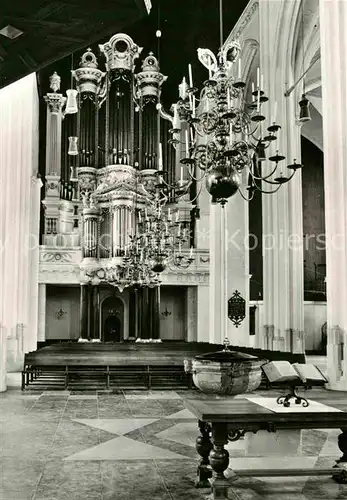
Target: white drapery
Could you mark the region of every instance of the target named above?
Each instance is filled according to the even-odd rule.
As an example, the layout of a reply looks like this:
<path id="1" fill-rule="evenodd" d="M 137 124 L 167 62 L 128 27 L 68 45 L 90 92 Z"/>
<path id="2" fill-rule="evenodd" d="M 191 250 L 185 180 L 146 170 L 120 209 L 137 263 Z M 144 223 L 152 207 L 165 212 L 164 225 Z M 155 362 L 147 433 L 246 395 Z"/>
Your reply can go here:
<path id="1" fill-rule="evenodd" d="M 2 353 L 0 357 L 0 391 L 6 388 L 5 381 L 6 371 L 4 366 L 6 349 L 7 351 L 7 371 L 22 369 L 23 353 L 36 349 L 39 243 L 40 192 L 42 181 L 37 178 L 39 127 L 38 119 L 39 107 L 36 78 L 34 73 L 0 91 L 0 314 L 1 342 L 0 349 Z"/>

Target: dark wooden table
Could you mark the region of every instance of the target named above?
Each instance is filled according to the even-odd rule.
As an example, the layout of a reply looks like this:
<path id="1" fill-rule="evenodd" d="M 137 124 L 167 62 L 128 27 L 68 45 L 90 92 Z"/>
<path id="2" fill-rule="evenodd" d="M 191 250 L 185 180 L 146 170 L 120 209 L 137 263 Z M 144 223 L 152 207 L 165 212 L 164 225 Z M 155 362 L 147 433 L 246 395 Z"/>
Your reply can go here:
<path id="1" fill-rule="evenodd" d="M 332 475 L 335 481 L 347 484 L 347 398 L 345 393 L 331 393 L 327 391 L 327 396 L 323 400 L 315 399 L 315 401 L 341 411 L 333 411 L 330 407 L 322 411 L 314 411 L 314 403 L 299 412 L 295 412 L 295 405 L 277 412 L 266 408 L 245 398 L 239 398 L 192 400 L 185 400 L 186 407 L 197 417 L 200 434 L 196 441 L 196 448 L 201 458 L 198 471 L 197 487 L 207 487 L 212 486 L 213 499 L 229 499 L 227 490 L 236 479 L 245 476 L 259 477 L 282 476 L 291 476 Z M 229 452 L 223 447 L 230 441 L 235 441 L 241 438 L 247 432 L 255 433 L 261 430 L 275 432 L 280 429 L 319 429 L 322 428 L 332 429 L 337 428 L 342 431 L 338 438 L 338 445 L 342 455 L 333 467 L 328 469 L 300 469 L 272 470 L 266 469 L 235 471 L 228 472 L 229 480 L 225 477 L 224 473 L 229 466 Z M 258 397 L 256 393 L 248 396 Z"/>

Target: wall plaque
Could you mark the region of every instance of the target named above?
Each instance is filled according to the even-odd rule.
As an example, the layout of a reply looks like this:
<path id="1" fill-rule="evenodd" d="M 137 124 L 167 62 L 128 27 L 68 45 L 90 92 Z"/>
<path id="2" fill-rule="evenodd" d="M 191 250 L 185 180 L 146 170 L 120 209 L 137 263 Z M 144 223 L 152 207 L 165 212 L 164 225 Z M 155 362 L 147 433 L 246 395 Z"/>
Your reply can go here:
<path id="1" fill-rule="evenodd" d="M 243 298 L 238 290 L 236 290 L 228 301 L 228 317 L 236 327 L 240 326 L 246 315 L 246 302 L 244 298 Z"/>

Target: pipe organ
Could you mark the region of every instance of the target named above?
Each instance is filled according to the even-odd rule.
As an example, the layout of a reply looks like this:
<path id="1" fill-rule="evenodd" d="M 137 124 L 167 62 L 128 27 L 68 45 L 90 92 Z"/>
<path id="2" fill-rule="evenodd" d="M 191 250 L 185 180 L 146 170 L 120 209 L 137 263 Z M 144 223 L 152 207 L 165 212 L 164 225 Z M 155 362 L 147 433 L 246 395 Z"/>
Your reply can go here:
<path id="1" fill-rule="evenodd" d="M 46 146 L 47 154 L 45 206 L 46 230 L 43 241 L 47 245 L 54 244 L 56 233 L 64 235 L 64 242 L 69 241 L 72 246 L 81 245 L 82 252 L 81 273 L 81 336 L 98 337 L 95 317 L 89 309 L 98 303 L 99 287 L 108 283 L 107 276 L 111 268 L 113 281 L 122 293 L 122 279 L 116 274 L 122 270 L 122 263 L 136 234 L 140 211 L 153 203 L 160 170 L 169 184 L 176 182 L 180 157 L 170 140 L 170 131 L 173 127 L 173 116 L 164 111 L 161 101 L 161 88 L 167 77 L 160 72 L 158 61 L 152 53 L 143 59 L 140 70 L 135 69 L 142 50 L 127 34 L 116 34 L 106 43 L 99 46 L 101 56 L 97 58 L 91 49 L 87 49 L 80 58 L 79 66 L 71 71 L 77 90 L 71 89 L 67 92 L 68 102 L 64 110 L 65 99 L 59 92 L 60 80 L 57 74 L 53 75 L 52 90 L 45 98 L 47 102 L 47 131 Z M 159 293 L 149 290 L 129 289 L 129 304 L 135 304 L 135 337 L 141 333 L 156 339 L 159 335 Z M 180 223 L 190 226 L 190 206 L 188 201 L 180 216 Z M 77 113 L 73 113 L 75 98 Z M 100 68 L 102 58 L 104 68 Z M 169 203 L 175 200 L 167 198 Z M 55 231 L 47 230 L 54 227 Z"/>

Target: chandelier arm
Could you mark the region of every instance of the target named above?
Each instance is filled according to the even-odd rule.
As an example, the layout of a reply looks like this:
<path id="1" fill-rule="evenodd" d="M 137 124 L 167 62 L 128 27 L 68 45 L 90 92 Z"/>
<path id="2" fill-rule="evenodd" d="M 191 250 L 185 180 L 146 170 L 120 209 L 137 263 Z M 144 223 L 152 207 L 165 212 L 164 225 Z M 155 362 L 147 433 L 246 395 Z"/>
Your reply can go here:
<path id="1" fill-rule="evenodd" d="M 188 173 L 191 179 L 197 182 L 201 182 L 205 177 L 206 176 L 205 172 L 204 175 L 202 175 L 199 179 L 198 177 L 194 177 L 193 173 L 192 173 L 190 168 L 188 165 Z M 204 169 L 202 169 L 199 167 L 202 171 Z"/>
<path id="2" fill-rule="evenodd" d="M 268 184 L 276 185 L 280 184 L 280 185 L 288 183 L 293 177 L 295 174 L 295 172 L 293 172 L 284 182 L 272 181 L 270 181 L 266 179 L 260 179 L 263 180 Z"/>
<path id="3" fill-rule="evenodd" d="M 270 178 L 276 171 L 278 167 L 278 165 L 277 163 L 275 167 L 268 175 L 262 176 L 258 176 L 254 174 L 251 168 L 249 169 L 250 175 L 251 175 L 253 179 L 258 180 L 264 181 L 266 182 L 268 178 Z"/>
<path id="4" fill-rule="evenodd" d="M 263 194 L 273 194 L 277 192 L 280 188 L 282 185 L 283 184 L 278 184 L 278 187 L 275 189 L 271 191 L 264 190 L 260 188 L 260 187 L 255 184 L 253 185 L 256 187 L 257 191 L 261 192 Z"/>
<path id="5" fill-rule="evenodd" d="M 202 184 L 200 184 L 200 186 L 198 194 L 191 200 L 189 201 L 192 203 L 200 196 L 202 189 Z"/>
<path id="6" fill-rule="evenodd" d="M 238 191 L 239 193 L 244 200 L 248 202 L 252 200 L 254 196 L 254 191 L 253 191 L 251 196 L 247 197 L 243 194 L 239 186 Z"/>
<path id="7" fill-rule="evenodd" d="M 247 131 L 243 131 L 243 133 L 245 133 L 249 138 L 250 136 L 256 140 L 254 136 L 257 131 L 259 128 L 259 122 L 258 122 L 254 129 L 248 132 Z"/>

